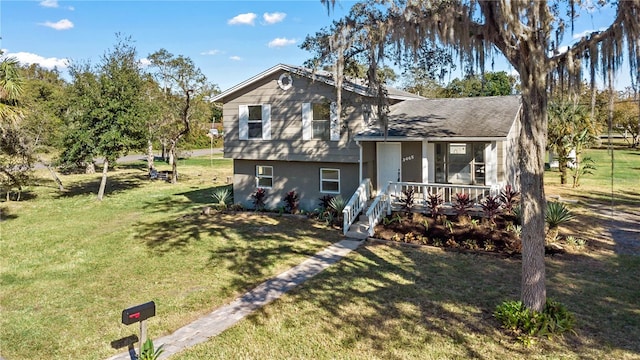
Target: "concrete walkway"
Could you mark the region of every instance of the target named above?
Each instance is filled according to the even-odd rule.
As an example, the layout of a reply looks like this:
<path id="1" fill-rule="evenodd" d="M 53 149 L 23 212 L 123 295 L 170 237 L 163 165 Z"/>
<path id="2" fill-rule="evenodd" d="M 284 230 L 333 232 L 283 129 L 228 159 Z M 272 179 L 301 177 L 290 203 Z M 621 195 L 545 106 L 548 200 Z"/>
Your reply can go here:
<path id="1" fill-rule="evenodd" d="M 277 299 L 286 292 L 309 279 L 340 260 L 346 255 L 361 245 L 363 241 L 351 240 L 346 239 L 330 246 L 296 266 L 265 282 L 227 305 L 221 307 L 207 315 L 179 329 L 172 334 L 154 340 L 155 347 L 163 345 L 164 351 L 160 359 L 164 359 L 187 348 L 206 341 L 210 338 L 219 334 L 259 308 Z M 125 352 L 108 359 L 110 360 L 131 360 L 130 354 Z"/>

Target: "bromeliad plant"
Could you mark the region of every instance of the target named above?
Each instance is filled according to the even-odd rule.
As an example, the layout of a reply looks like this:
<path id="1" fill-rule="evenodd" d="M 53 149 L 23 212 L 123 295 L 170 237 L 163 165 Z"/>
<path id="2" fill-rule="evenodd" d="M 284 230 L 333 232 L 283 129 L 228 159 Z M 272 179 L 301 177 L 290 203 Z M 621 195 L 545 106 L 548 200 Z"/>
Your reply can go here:
<path id="1" fill-rule="evenodd" d="M 502 204 L 504 211 L 508 214 L 513 214 L 516 206 L 519 199 L 520 193 L 513 188 L 509 183 L 501 190 L 500 194 L 499 199 Z"/>
<path id="2" fill-rule="evenodd" d="M 413 187 L 408 187 L 408 188 L 402 191 L 403 195 L 401 202 L 403 207 L 406 211 L 410 211 L 413 206 L 414 206 L 415 190 Z"/>
<path id="3" fill-rule="evenodd" d="M 473 203 L 468 193 L 456 193 L 454 202 L 453 207 L 455 212 L 458 217 L 466 216 L 473 205 Z"/>
<path id="4" fill-rule="evenodd" d="M 495 218 L 500 212 L 501 203 L 498 196 L 488 195 L 482 203 L 481 205 L 485 216 L 493 223 L 495 223 Z"/>
<path id="5" fill-rule="evenodd" d="M 289 212 L 290 214 L 294 214 L 298 212 L 299 206 L 299 197 L 295 190 L 291 190 L 293 191 L 288 192 L 284 198 L 283 197 L 283 201 L 285 204 L 285 211 Z"/>
<path id="6" fill-rule="evenodd" d="M 263 211 L 265 207 L 266 191 L 264 188 L 259 188 L 250 196 L 253 198 L 253 202 L 254 208 L 257 211 Z"/>
<path id="7" fill-rule="evenodd" d="M 430 210 L 431 215 L 434 219 L 437 217 L 439 209 L 442 206 L 443 202 L 442 196 L 438 193 L 429 193 L 428 195 L 427 204 Z"/>

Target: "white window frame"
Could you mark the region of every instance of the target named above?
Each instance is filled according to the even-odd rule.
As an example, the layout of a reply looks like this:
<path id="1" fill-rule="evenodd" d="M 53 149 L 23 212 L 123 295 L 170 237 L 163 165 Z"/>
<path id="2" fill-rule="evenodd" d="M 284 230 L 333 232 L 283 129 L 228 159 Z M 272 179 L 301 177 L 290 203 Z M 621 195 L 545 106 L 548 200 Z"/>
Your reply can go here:
<path id="1" fill-rule="evenodd" d="M 273 181 L 274 177 L 273 166 L 265 165 L 256 165 L 255 170 L 256 184 L 256 188 L 272 189 L 273 185 Z M 270 179 L 271 181 L 271 186 L 261 186 L 260 184 L 260 180 L 263 179 Z M 260 169 L 263 168 L 270 168 L 271 172 L 271 175 L 267 175 L 261 174 Z"/>
<path id="2" fill-rule="evenodd" d="M 317 102 L 315 103 L 302 103 L 302 136 L 303 140 L 337 141 L 340 141 L 340 128 L 339 119 L 337 115 L 337 107 L 335 102 L 330 103 L 328 124 L 329 130 L 329 137 L 323 139 L 315 137 L 313 131 L 313 121 L 326 121 L 324 120 L 314 120 L 313 109 L 313 104 L 322 104 Z"/>
<path id="3" fill-rule="evenodd" d="M 341 187 L 340 184 L 341 177 L 340 173 L 340 169 L 334 168 L 320 168 L 320 192 L 322 193 L 335 194 L 340 194 Z M 324 179 L 323 174 L 324 171 L 336 171 L 338 176 L 336 181 L 336 179 Z M 328 182 L 337 183 L 338 187 L 337 191 L 324 190 L 324 182 Z"/>
<path id="4" fill-rule="evenodd" d="M 248 104 L 246 105 L 239 105 L 239 140 L 271 140 L 271 108 L 270 104 Z M 261 137 L 249 137 L 249 124 L 261 123 Z M 249 120 L 249 107 L 254 107 L 261 106 L 261 119 L 255 119 Z"/>

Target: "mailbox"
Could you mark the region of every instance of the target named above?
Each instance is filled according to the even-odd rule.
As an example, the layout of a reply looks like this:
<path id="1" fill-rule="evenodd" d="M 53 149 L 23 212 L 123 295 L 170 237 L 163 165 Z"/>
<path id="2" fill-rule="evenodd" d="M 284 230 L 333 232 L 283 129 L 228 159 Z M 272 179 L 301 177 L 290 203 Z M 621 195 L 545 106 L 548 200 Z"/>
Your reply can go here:
<path id="1" fill-rule="evenodd" d="M 151 317 L 155 316 L 155 311 L 156 309 L 154 301 L 152 301 L 142 304 L 123 310 L 122 315 L 122 324 L 129 325 L 134 323 L 143 321 Z"/>

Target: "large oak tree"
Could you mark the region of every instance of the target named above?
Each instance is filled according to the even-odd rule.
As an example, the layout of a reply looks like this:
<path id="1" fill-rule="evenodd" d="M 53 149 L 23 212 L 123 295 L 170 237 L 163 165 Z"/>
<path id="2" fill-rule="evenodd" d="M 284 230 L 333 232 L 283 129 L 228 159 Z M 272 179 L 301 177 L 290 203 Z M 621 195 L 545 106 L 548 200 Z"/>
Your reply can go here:
<path id="1" fill-rule="evenodd" d="M 470 0 L 466 1 L 442 0 L 416 0 L 396 1 L 373 0 L 363 1 L 380 10 L 381 14 L 368 23 L 357 24 L 359 36 L 366 35 L 371 49 L 375 50 L 370 58 L 371 69 L 375 72 L 378 59 L 384 58 L 386 36 L 396 43 L 396 50 L 415 52 L 427 40 L 453 48 L 460 57 L 473 60 L 482 70 L 493 54 L 501 54 L 519 74 L 522 94 L 522 124 L 519 139 L 519 157 L 521 201 L 523 221 L 522 238 L 523 247 L 521 299 L 528 308 L 541 312 L 546 302 L 544 251 L 545 231 L 544 213 L 546 206 L 543 178 L 547 129 L 548 92 L 554 79 L 566 79 L 562 85 L 569 89 L 579 87 L 584 68 L 593 79 L 599 73 L 607 72 L 610 84 L 615 70 L 619 69 L 624 53 L 629 61 L 632 81 L 640 84 L 640 0 L 585 2 L 577 0 L 553 1 Z M 609 27 L 603 30 L 590 33 L 566 48 L 560 48 L 562 36 L 573 29 L 573 20 L 582 12 L 591 11 L 586 6 L 615 6 L 616 15 Z M 336 31 L 330 45 L 338 63 L 342 62 L 345 51 L 349 46 L 354 24 L 345 20 L 344 26 Z M 339 63 L 336 82 L 339 90 L 342 67 Z M 336 0 L 321 0 L 330 7 Z M 383 43 L 380 34 L 385 34 Z"/>

